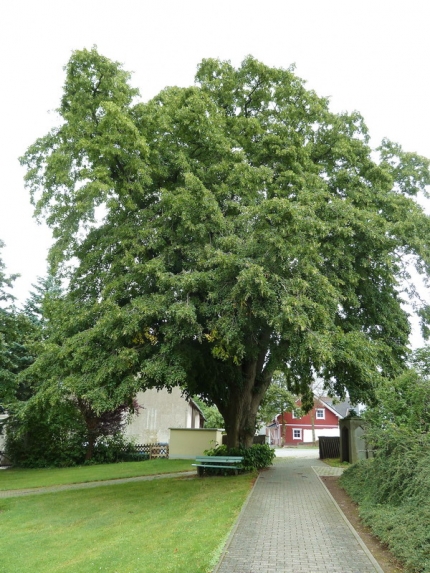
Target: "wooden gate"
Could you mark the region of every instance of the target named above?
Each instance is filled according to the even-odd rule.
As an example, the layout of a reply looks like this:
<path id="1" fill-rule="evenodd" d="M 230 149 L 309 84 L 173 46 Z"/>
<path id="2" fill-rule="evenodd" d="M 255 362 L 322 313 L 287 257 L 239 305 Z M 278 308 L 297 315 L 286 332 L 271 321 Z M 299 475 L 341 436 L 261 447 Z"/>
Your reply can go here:
<path id="1" fill-rule="evenodd" d="M 335 437 L 319 436 L 319 455 L 320 459 L 333 458 L 340 458 L 340 437 Z"/>

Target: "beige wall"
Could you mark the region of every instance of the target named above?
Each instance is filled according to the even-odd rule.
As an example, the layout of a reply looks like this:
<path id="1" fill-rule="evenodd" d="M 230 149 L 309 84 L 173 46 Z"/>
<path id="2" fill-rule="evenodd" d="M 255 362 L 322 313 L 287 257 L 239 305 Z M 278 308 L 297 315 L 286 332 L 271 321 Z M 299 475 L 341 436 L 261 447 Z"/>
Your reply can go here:
<path id="1" fill-rule="evenodd" d="M 213 447 L 217 444 L 222 445 L 222 430 L 218 429 L 194 429 L 170 428 L 169 458 L 173 459 L 178 458 L 190 459 L 194 458 L 198 455 L 203 455 L 205 450 Z"/>
<path id="2" fill-rule="evenodd" d="M 187 400 L 183 397 L 179 388 L 173 388 L 170 394 L 165 388 L 159 391 L 153 389 L 137 393 L 136 400 L 141 407 L 137 414 L 133 415 L 131 420 L 124 430 L 125 435 L 140 444 L 157 443 L 168 443 L 170 438 L 169 427 L 187 428 L 193 425 L 198 428 L 200 420 L 198 412 L 194 410 Z"/>

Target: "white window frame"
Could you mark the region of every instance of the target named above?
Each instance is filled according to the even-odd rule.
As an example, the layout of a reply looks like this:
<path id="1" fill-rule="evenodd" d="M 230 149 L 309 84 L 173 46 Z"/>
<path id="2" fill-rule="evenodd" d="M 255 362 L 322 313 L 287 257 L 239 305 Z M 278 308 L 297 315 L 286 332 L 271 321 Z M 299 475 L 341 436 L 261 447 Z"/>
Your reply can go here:
<path id="1" fill-rule="evenodd" d="M 316 419 L 325 419 L 325 408 L 317 408 L 316 411 Z M 322 413 L 322 415 L 319 415 L 319 413 Z"/>
<path id="2" fill-rule="evenodd" d="M 302 440 L 302 429 L 300 428 L 293 428 L 292 431 L 293 436 L 293 440 Z M 294 434 L 298 433 L 298 435 L 297 436 Z"/>

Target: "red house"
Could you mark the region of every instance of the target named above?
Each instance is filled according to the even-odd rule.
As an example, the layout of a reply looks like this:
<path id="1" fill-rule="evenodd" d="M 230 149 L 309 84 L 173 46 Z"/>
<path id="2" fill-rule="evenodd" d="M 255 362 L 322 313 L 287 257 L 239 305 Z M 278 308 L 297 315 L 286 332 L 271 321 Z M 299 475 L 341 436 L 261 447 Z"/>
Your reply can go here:
<path id="1" fill-rule="evenodd" d="M 339 436 L 339 420 L 347 416 L 352 406 L 347 402 L 337 402 L 330 398 L 324 397 L 319 398 L 315 398 L 313 409 L 307 414 L 301 417 L 296 416 L 294 412 L 284 412 L 282 421 L 282 414 L 279 414 L 268 427 L 269 435 L 271 444 L 279 446 L 285 445 L 290 446 L 295 446 L 317 442 L 320 436 Z M 296 405 L 300 407 L 301 401 L 297 400 Z"/>

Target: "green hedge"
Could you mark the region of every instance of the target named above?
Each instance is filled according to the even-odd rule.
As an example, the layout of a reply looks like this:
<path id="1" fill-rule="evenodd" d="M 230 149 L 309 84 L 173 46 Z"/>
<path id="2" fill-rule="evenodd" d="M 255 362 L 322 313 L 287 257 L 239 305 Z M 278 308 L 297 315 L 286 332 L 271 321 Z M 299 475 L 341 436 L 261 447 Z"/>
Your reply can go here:
<path id="1" fill-rule="evenodd" d="M 408 571 L 415 573 L 430 573 L 430 438 L 428 434 L 408 433 L 393 429 L 386 437 L 385 446 L 378 451 L 375 459 L 362 461 L 345 471 L 340 482 L 349 494 L 359 505 L 362 519 L 384 543 L 388 545 L 393 554 L 405 564 Z"/>
<path id="2" fill-rule="evenodd" d="M 275 451 L 270 446 L 261 444 L 255 444 L 248 448 L 239 447 L 231 449 L 227 449 L 227 446 L 223 445 L 205 451 L 205 455 L 222 456 L 230 455 L 231 456 L 243 456 L 243 460 L 242 467 L 244 471 L 251 471 L 265 468 L 271 465 L 275 457 Z"/>

